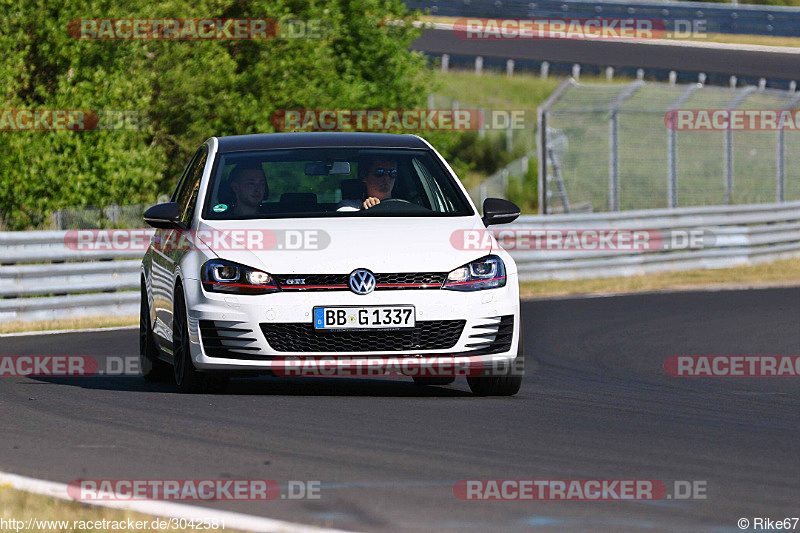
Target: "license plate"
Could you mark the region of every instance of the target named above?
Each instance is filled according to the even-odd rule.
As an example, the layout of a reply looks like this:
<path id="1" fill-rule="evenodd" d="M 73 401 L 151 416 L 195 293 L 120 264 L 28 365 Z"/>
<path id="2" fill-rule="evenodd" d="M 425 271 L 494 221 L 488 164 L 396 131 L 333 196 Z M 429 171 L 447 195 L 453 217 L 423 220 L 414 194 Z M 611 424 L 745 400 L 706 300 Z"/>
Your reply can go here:
<path id="1" fill-rule="evenodd" d="M 364 307 L 314 307 L 314 329 L 386 329 L 411 328 L 415 326 L 415 310 L 413 306 L 368 306 Z"/>

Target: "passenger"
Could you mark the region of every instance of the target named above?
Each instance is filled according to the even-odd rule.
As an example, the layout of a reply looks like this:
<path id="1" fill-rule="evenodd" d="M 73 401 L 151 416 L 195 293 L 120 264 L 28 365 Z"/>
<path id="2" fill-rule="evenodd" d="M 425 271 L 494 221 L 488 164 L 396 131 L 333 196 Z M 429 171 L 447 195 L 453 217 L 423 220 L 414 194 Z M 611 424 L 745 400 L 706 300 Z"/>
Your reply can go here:
<path id="1" fill-rule="evenodd" d="M 235 202 L 232 213 L 238 216 L 250 216 L 259 214 L 260 207 L 263 200 L 269 196 L 269 189 L 266 177 L 260 164 L 241 164 L 236 166 L 230 175 L 230 186 L 235 196 Z"/>

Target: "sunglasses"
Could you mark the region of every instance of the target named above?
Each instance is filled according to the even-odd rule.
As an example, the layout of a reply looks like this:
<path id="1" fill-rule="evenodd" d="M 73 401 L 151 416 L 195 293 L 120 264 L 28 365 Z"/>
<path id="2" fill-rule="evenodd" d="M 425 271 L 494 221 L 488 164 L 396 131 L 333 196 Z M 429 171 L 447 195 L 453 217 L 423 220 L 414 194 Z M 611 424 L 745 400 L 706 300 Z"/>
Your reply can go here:
<path id="1" fill-rule="evenodd" d="M 390 178 L 394 179 L 397 178 L 398 173 L 398 169 L 391 169 L 377 168 L 372 172 L 376 177 L 380 178 L 386 175 Z"/>

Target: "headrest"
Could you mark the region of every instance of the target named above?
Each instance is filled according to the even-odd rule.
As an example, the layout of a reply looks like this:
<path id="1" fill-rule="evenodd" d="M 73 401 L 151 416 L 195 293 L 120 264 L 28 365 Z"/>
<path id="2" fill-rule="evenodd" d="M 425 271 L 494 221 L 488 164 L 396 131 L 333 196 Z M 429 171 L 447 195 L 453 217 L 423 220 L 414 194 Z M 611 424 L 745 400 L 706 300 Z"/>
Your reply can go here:
<path id="1" fill-rule="evenodd" d="M 233 206 L 235 202 L 236 197 L 232 189 L 228 180 L 224 180 L 220 185 L 218 193 L 218 199 L 219 203 L 227 204 L 229 206 Z"/>
<path id="2" fill-rule="evenodd" d="M 342 200 L 348 199 L 362 200 L 366 192 L 365 186 L 362 180 L 358 179 L 344 179 L 341 183 Z"/>

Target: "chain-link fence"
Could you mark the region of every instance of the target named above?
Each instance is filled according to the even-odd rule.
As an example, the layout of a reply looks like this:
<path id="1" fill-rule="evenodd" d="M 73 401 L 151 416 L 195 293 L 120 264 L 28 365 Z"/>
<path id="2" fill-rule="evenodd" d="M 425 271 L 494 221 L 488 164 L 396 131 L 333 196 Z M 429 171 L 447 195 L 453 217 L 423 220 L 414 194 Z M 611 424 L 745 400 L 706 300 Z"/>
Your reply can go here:
<path id="1" fill-rule="evenodd" d="M 496 107 L 491 109 L 484 108 L 468 102 L 464 102 L 439 94 L 429 93 L 428 98 L 428 109 L 469 109 L 479 111 L 482 116 L 481 127 L 477 129 L 478 144 L 484 141 L 484 146 L 467 150 L 472 158 L 476 168 L 475 174 L 490 174 L 486 177 L 481 176 L 479 183 L 467 176 L 461 176 L 468 188 L 468 192 L 480 211 L 484 199 L 491 197 L 509 198 L 509 184 L 515 184 L 514 190 L 524 192 L 523 197 L 533 196 L 530 205 L 522 205 L 523 211 L 536 212 L 536 187 L 535 178 L 537 153 L 536 148 L 536 126 L 533 111 L 525 109 L 515 110 Z M 521 124 L 501 129 L 485 125 L 494 123 L 493 113 L 518 113 L 525 118 Z M 534 183 L 532 187 L 522 181 L 532 167 Z M 488 164 L 490 158 L 496 165 Z M 513 198 L 519 202 L 522 198 Z"/>
<path id="2" fill-rule="evenodd" d="M 488 177 L 479 184 L 467 190 L 474 203 L 481 209 L 484 200 L 491 197 L 500 198 L 506 198 L 508 194 L 509 185 L 512 180 L 521 180 L 526 173 L 528 173 L 531 161 L 535 162 L 537 156 L 535 151 L 530 151 L 521 157 L 513 161 Z"/>
<path id="3" fill-rule="evenodd" d="M 71 207 L 52 212 L 48 229 L 55 230 L 88 229 L 119 228 L 133 229 L 146 227 L 143 218 L 143 212 L 154 204 L 120 205 L 113 204 L 105 208 L 93 207 Z"/>
<path id="4" fill-rule="evenodd" d="M 532 110 L 515 110 L 499 108 L 488 109 L 471 103 L 461 101 L 439 94 L 429 93 L 427 104 L 429 109 L 467 109 L 479 111 L 483 118 L 481 125 L 477 130 L 477 134 L 480 139 L 489 138 L 503 138 L 502 148 L 509 153 L 522 154 L 534 149 L 536 145 L 535 132 L 535 127 Z M 492 112 L 508 113 L 515 112 L 522 112 L 525 119 L 523 127 L 512 127 L 512 121 L 507 123 L 508 127 L 500 129 L 492 127 L 491 122 Z M 425 132 L 421 131 L 420 135 L 425 136 Z"/>
<path id="5" fill-rule="evenodd" d="M 698 120 L 693 127 L 679 128 L 670 119 L 679 110 L 692 110 L 689 118 L 698 117 L 701 109 L 707 115 L 717 111 L 792 110 L 800 104 L 800 93 L 750 87 L 728 89 L 697 84 L 673 85 L 636 81 L 625 84 L 585 85 L 568 78 L 539 109 L 539 175 L 540 213 L 590 211 L 594 212 L 676 207 L 780 202 L 800 199 L 800 134 L 795 128 L 750 128 L 734 129 L 715 126 L 706 129 Z"/>

